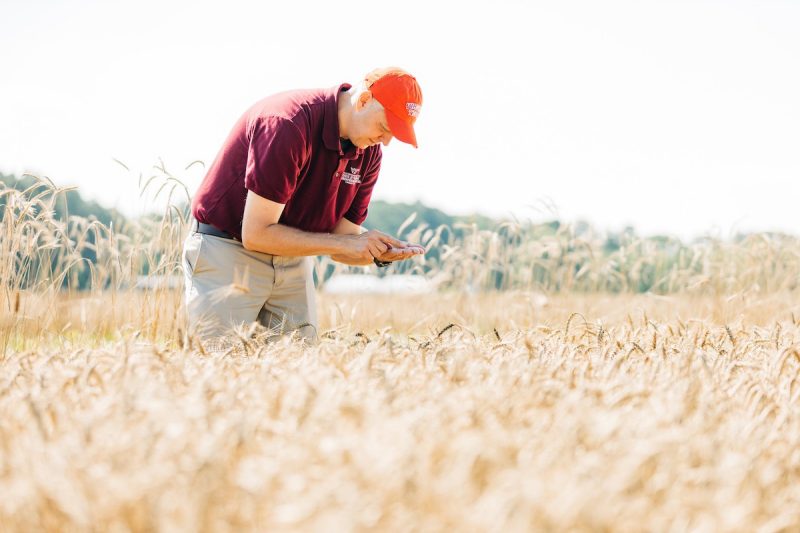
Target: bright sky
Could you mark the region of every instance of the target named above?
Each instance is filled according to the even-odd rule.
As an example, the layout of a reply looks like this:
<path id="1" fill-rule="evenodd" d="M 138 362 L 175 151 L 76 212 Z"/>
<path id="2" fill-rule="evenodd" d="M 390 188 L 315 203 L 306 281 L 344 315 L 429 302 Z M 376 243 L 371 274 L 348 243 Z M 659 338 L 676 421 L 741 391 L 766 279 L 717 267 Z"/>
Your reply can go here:
<path id="1" fill-rule="evenodd" d="M 183 1 L 2 0 L 0 16 L 0 172 L 45 174 L 59 184 L 77 184 L 83 194 L 131 214 L 142 211 L 137 182 L 140 170 L 147 178 L 159 157 L 194 191 L 204 175 L 202 167 L 183 168 L 198 158 L 209 165 L 237 117 L 254 101 L 280 90 L 355 82 L 375 66 L 398 65 L 415 74 L 426 98 L 417 125 L 419 151 L 395 141 L 384 151 L 384 164 L 374 197 L 392 201 L 420 200 L 453 213 L 481 211 L 491 215 L 551 219 L 543 206 L 554 206 L 562 220 L 586 219 L 601 229 L 618 229 L 629 223 L 645 234 L 664 232 L 685 237 L 711 231 L 725 237 L 738 230 L 780 230 L 797 233 L 800 184 L 800 3 L 793 0 L 484 2 L 431 2 Z M 133 171 L 128 173 L 111 159 L 123 160 Z"/>

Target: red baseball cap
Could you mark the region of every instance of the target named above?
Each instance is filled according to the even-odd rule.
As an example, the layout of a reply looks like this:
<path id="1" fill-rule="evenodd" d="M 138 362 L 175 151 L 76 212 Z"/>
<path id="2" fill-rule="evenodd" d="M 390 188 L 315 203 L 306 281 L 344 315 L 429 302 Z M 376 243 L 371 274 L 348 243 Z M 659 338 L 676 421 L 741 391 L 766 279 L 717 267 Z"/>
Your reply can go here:
<path id="1" fill-rule="evenodd" d="M 371 92 L 373 96 L 384 108 L 389 128 L 394 136 L 401 141 L 412 145 L 417 149 L 417 142 L 415 132 L 413 127 L 422 105 L 422 92 L 415 78 L 403 70 L 395 67 L 375 69 L 365 77 L 365 85 Z"/>

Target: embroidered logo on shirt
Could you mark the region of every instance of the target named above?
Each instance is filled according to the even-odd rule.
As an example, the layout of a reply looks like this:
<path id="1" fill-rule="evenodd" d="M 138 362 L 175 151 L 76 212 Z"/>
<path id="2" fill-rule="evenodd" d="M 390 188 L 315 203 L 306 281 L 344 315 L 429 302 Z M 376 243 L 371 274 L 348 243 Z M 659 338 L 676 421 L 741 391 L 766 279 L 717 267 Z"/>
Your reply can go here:
<path id="1" fill-rule="evenodd" d="M 341 176 L 341 180 L 348 184 L 353 185 L 361 183 L 360 168 L 350 167 L 351 172 L 344 172 Z"/>
<path id="2" fill-rule="evenodd" d="M 421 105 L 416 103 L 412 103 L 410 102 L 406 104 L 406 108 L 409 116 L 416 117 L 418 116 L 421 109 Z"/>

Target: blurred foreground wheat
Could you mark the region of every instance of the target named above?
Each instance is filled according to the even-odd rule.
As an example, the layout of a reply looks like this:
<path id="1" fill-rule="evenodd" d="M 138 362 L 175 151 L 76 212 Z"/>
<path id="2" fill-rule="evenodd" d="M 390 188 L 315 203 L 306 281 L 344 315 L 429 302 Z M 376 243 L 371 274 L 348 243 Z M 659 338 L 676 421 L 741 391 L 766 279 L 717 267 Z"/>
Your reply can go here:
<path id="1" fill-rule="evenodd" d="M 665 321 L 656 319 L 664 303 L 617 298 L 594 304 L 594 315 L 564 315 L 564 308 L 587 308 L 581 300 L 557 299 L 540 310 L 540 325 L 478 334 L 476 324 L 448 324 L 427 334 L 408 335 L 392 330 L 333 329 L 312 349 L 288 339 L 268 346 L 245 342 L 224 352 L 178 349 L 124 338 L 92 350 L 69 345 L 17 352 L 4 360 L 0 374 L 0 518 L 4 530 L 203 531 L 352 531 L 368 529 L 382 531 L 788 531 L 800 528 L 800 329 L 788 313 L 760 314 L 758 326 L 738 320 L 728 325 L 711 321 L 712 314 Z M 326 302 L 355 315 L 362 301 Z M 414 315 L 413 306 L 397 309 L 398 314 Z"/>

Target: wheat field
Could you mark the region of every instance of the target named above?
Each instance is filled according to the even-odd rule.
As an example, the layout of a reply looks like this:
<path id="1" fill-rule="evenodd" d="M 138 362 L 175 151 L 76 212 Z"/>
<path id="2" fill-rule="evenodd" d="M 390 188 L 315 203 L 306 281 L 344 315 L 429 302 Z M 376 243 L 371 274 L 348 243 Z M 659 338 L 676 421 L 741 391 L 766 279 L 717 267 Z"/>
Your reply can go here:
<path id="1" fill-rule="evenodd" d="M 52 212 L 62 191 L 47 183 L 28 191 L 0 190 L 0 532 L 35 531 L 463 531 L 784 532 L 800 530 L 800 310 L 797 295 L 800 241 L 792 236 L 754 235 L 735 242 L 706 240 L 687 245 L 633 239 L 608 253 L 600 240 L 567 227 L 545 234 L 540 226 L 508 223 L 494 230 L 410 227 L 404 236 L 440 253 L 393 270 L 437 279 L 438 292 L 413 296 L 319 296 L 320 343 L 309 346 L 289 336 L 272 343 L 242 330 L 222 344 L 207 345 L 185 332 L 180 291 L 162 287 L 135 291 L 136 276 L 180 274 L 179 245 L 186 230 L 185 214 L 176 208 L 121 230 L 79 217 L 59 221 Z M 333 265 L 321 258 L 316 267 L 321 284 Z"/>
<path id="2" fill-rule="evenodd" d="M 604 296 L 534 298 L 522 292 L 479 296 L 445 294 L 421 298 L 323 297 L 324 334 L 318 346 L 309 347 L 289 338 L 268 345 L 244 338 L 224 352 L 141 339 L 135 334 L 107 340 L 65 339 L 6 354 L 0 372 L 0 519 L 2 531 L 790 531 L 800 527 L 800 359 L 796 301 L 790 296 L 715 298 Z"/>

